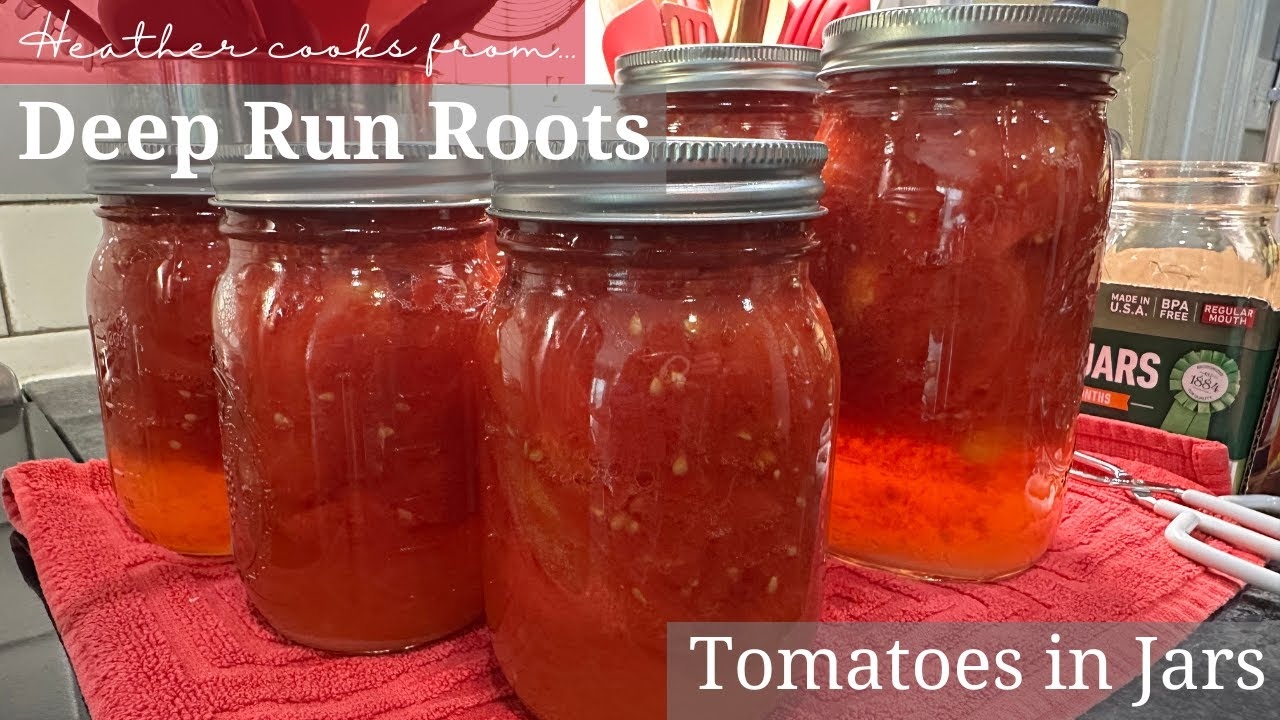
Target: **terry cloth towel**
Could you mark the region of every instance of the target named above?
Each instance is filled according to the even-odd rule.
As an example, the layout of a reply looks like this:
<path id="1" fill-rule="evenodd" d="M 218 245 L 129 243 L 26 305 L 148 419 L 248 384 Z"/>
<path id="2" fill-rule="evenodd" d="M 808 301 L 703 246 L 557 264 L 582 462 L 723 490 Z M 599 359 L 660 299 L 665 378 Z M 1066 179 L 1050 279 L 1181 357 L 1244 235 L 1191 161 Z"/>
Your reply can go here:
<path id="1" fill-rule="evenodd" d="M 387 720 L 528 720 L 498 672 L 485 630 L 477 629 L 414 652 L 378 657 L 335 657 L 286 643 L 257 620 L 230 562 L 185 558 L 147 543 L 129 527 L 117 506 L 105 462 L 41 461 L 7 470 L 2 500 L 15 528 L 27 537 L 45 597 L 94 720 L 349 720 L 353 718 Z M 1165 522 L 1128 500 L 1124 493 L 1073 483 L 1064 524 L 1052 550 L 1037 567 L 1012 580 L 986 585 L 932 585 L 833 564 L 827 575 L 826 621 L 1202 621 L 1237 592 L 1239 585 L 1183 558 L 1166 545 L 1161 534 Z M 1102 451 L 1142 479 L 1227 491 L 1226 448 L 1219 453 L 1207 443 L 1082 417 L 1081 450 Z"/>

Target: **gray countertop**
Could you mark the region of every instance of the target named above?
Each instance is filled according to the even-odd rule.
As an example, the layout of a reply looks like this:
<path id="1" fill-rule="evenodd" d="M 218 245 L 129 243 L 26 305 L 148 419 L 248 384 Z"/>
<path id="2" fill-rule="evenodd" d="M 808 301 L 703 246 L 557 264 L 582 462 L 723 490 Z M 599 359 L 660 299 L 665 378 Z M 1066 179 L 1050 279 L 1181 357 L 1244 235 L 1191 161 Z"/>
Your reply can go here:
<path id="1" fill-rule="evenodd" d="M 10 552 L 0 551 L 0 718 L 7 720 L 83 720 L 89 717 L 80 694 L 72 668 L 40 594 L 36 591 L 38 580 L 24 538 L 13 531 L 5 515 L 0 511 L 0 541 L 7 541 Z M 34 405 L 0 407 L 0 469 L 33 459 L 70 458 L 72 453 L 40 410 Z"/>
<path id="2" fill-rule="evenodd" d="M 96 380 L 95 376 L 76 376 L 30 382 L 24 386 L 24 392 L 50 420 L 77 460 L 82 460 L 106 457 Z"/>

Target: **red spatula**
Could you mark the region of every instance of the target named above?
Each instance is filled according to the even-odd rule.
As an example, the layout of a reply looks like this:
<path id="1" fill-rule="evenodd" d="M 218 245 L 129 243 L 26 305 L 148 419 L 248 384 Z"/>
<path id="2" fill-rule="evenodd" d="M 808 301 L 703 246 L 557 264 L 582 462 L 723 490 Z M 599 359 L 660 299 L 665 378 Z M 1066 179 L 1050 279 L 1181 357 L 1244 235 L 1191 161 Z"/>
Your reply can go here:
<path id="1" fill-rule="evenodd" d="M 164 47 L 181 53 L 198 44 L 206 50 L 220 48 L 222 41 L 242 51 L 264 46 L 266 39 L 253 11 L 240 0 L 204 0 L 200 2 L 172 2 L 168 0 L 100 0 L 98 8 L 99 20 L 105 33 L 117 49 L 128 50 L 134 47 L 134 42 L 127 42 L 123 39 L 134 35 L 140 23 L 145 23 L 146 33 L 152 39 L 136 42 L 142 52 L 154 52 L 160 47 L 158 38 L 169 25 L 173 30 Z"/>
<path id="2" fill-rule="evenodd" d="M 375 20 L 369 19 L 370 11 L 370 0 L 344 0 L 338 3 L 331 0 L 291 0 L 298 8 L 299 14 L 309 22 L 324 44 L 345 48 L 352 46 L 359 34 L 362 24 L 368 22 L 372 25 L 368 40 L 372 42 L 379 38 L 383 32 L 394 23 L 388 23 L 382 27 L 375 25 Z M 265 5 L 275 3 L 277 0 L 255 0 L 260 15 L 265 14 Z"/>
<path id="3" fill-rule="evenodd" d="M 666 45 L 684 45 L 718 43 L 719 39 L 712 16 L 704 3 L 699 0 L 681 0 L 677 2 L 664 2 L 661 6 L 661 20 Z"/>
<path id="4" fill-rule="evenodd" d="M 537 39 L 562 27 L 574 17 L 585 4 L 587 0 L 541 0 L 537 2 L 530 0 L 498 0 L 496 6 L 471 33 L 478 37 L 501 42 L 516 43 Z M 607 6 L 602 2 L 601 10 Z"/>
<path id="5" fill-rule="evenodd" d="M 667 43 L 663 28 L 663 19 L 658 9 L 651 0 L 639 0 L 613 18 L 605 28 L 602 39 L 602 49 L 611 78 L 614 74 L 617 57 L 626 53 L 662 47 Z"/>
<path id="6" fill-rule="evenodd" d="M 471 30 L 493 9 L 498 0 L 473 0 L 469 2 L 446 2 L 442 0 L 426 0 L 383 36 L 376 47 L 379 52 L 384 52 L 395 42 L 403 52 L 416 47 L 417 54 L 405 56 L 404 61 L 421 62 L 431 50 L 433 40 L 439 35 L 438 47 L 448 47 Z"/>
<path id="7" fill-rule="evenodd" d="M 278 43 L 284 53 L 294 53 L 305 47 L 320 49 L 324 47 L 324 40 L 303 9 L 297 4 L 296 0 L 254 0 L 250 5 L 250 11 L 256 15 L 257 21 L 262 31 L 264 40 L 272 45 Z M 354 43 L 358 33 L 358 25 L 351 28 L 347 37 L 335 41 L 344 49 Z"/>
<path id="8" fill-rule="evenodd" d="M 60 21 L 65 20 L 72 31 L 92 44 L 97 48 L 102 48 L 109 44 L 109 39 L 98 22 L 94 21 L 92 17 L 77 5 L 69 0 L 30 0 L 26 5 L 42 7 L 51 13 Z M 21 7 L 24 3 L 19 3 L 19 14 L 21 18 Z"/>
<path id="9" fill-rule="evenodd" d="M 792 14 L 791 18 L 782 34 L 781 43 L 786 44 L 822 48 L 823 42 L 822 32 L 829 23 L 839 18 L 870 10 L 870 0 L 808 0 Z"/>

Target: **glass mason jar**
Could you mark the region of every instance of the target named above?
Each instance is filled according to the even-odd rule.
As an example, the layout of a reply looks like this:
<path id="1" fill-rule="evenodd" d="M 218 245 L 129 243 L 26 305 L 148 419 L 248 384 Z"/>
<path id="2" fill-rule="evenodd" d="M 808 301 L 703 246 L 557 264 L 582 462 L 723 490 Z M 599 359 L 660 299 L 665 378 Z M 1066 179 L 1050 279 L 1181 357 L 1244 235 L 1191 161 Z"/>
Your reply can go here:
<path id="1" fill-rule="evenodd" d="M 171 550 L 192 555 L 224 555 L 231 552 L 226 484 L 223 471 L 212 350 L 211 304 L 214 286 L 227 261 L 227 245 L 218 232 L 219 211 L 208 203 L 212 194 L 206 165 L 192 182 L 172 181 L 162 161 L 144 162 L 122 155 L 116 160 L 97 164 L 91 171 L 90 186 L 100 196 L 96 213 L 103 220 L 104 234 L 91 264 L 87 285 L 87 307 L 94 350 L 107 455 L 116 492 L 126 517 L 144 538 Z"/>
<path id="2" fill-rule="evenodd" d="M 819 50 L 795 46 L 749 44 L 705 44 L 674 46 L 626 54 L 617 59 L 618 100 L 624 112 L 650 118 L 649 134 L 690 137 L 745 138 L 812 141 L 822 117 L 815 100 L 823 89 L 816 76 L 820 66 Z"/>
<path id="3" fill-rule="evenodd" d="M 1101 275 L 1102 282 L 1085 376 L 1084 410 L 1092 414 L 1160 428 L 1170 432 L 1219 441 L 1227 446 L 1239 490 L 1267 486 L 1275 451 L 1276 417 L 1264 422 L 1280 330 L 1277 244 L 1271 229 L 1280 177 L 1274 164 L 1238 162 L 1172 162 L 1126 161 L 1116 163 L 1115 197 Z"/>
<path id="4" fill-rule="evenodd" d="M 1127 20 L 1120 12 L 1083 6 L 980 6 L 912 7 L 847 17 L 827 28 L 823 138 L 831 147 L 825 203 L 831 211 L 817 226 L 827 245 L 816 282 L 830 312 L 839 344 L 843 387 L 830 534 L 831 552 L 841 559 L 931 579 L 990 580 L 1024 571 L 1046 551 L 1060 520 L 1111 190 L 1111 162 L 1105 113 Z"/>
<path id="5" fill-rule="evenodd" d="M 595 720 L 604 706 L 618 719 L 664 717 L 666 623 L 674 621 L 815 621 L 820 608 L 830 448 L 838 390 L 834 347 L 826 315 L 808 277 L 807 256 L 816 243 L 806 221 L 818 215 L 825 148 L 816 143 L 655 140 L 647 159 L 596 163 L 579 156 L 563 162 L 524 160 L 500 166 L 493 210 L 510 264 L 480 335 L 482 426 L 481 476 L 485 523 L 486 612 L 499 662 L 520 699 L 540 718 Z"/>
<path id="6" fill-rule="evenodd" d="M 490 184 L 487 164 L 424 159 L 426 150 L 402 145 L 406 161 L 218 163 L 214 172 L 232 257 L 215 296 L 217 369 L 222 382 L 223 432 L 231 495 L 234 558 L 255 607 L 278 632 L 299 643 L 333 652 L 366 653 L 404 649 L 448 635 L 476 621 L 481 615 L 480 532 L 475 475 L 474 355 L 480 317 L 499 279 L 489 252 L 493 230 L 485 211 Z"/>

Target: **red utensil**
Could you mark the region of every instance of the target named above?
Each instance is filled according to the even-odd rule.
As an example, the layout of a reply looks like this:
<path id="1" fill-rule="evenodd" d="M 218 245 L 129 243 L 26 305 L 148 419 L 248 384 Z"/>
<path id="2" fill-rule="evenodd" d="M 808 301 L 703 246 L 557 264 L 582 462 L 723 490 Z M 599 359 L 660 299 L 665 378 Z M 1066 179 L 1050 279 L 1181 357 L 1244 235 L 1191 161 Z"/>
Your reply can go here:
<path id="1" fill-rule="evenodd" d="M 604 29 L 602 44 L 605 60 L 611 77 L 614 76 L 617 57 L 627 53 L 661 47 L 666 44 L 661 13 L 651 0 L 638 0 L 635 3 L 614 17 Z"/>
<path id="2" fill-rule="evenodd" d="M 474 0 L 467 2 L 436 0 L 426 0 L 389 31 L 378 41 L 377 50 L 384 51 L 389 48 L 392 42 L 398 42 L 399 49 L 405 51 L 417 47 L 417 54 L 403 57 L 404 62 L 418 62 L 426 58 L 431 49 L 433 40 L 437 34 L 441 37 L 436 47 L 449 47 L 456 40 L 473 30 L 495 6 L 498 0 Z"/>
<path id="3" fill-rule="evenodd" d="M 333 0 L 287 0 L 287 4 L 295 5 L 298 16 L 305 18 L 318 36 L 324 46 L 336 46 L 343 49 L 351 47 L 357 38 L 362 24 L 373 21 L 367 19 L 370 9 L 370 0 L 346 0 L 342 2 L 333 2 Z M 275 4 L 278 0 L 254 0 L 260 16 L 265 14 L 265 6 Z M 371 43 L 379 37 L 377 30 L 372 28 L 367 42 Z"/>
<path id="4" fill-rule="evenodd" d="M 661 6 L 661 21 L 666 45 L 684 45 L 718 43 L 719 40 L 712 15 L 705 9 L 705 4 L 695 0 L 681 0 L 681 2 L 664 2 Z"/>
<path id="5" fill-rule="evenodd" d="M 325 46 L 324 40 L 314 24 L 309 19 L 307 14 L 300 8 L 295 0 L 252 0 L 250 9 L 256 16 L 257 22 L 267 45 L 264 50 L 278 42 L 285 53 L 295 52 L 304 47 L 318 49 Z M 358 32 L 358 25 L 350 29 L 349 36 L 336 41 L 341 49 L 345 49 L 354 45 Z"/>
<path id="6" fill-rule="evenodd" d="M 819 48 L 823 45 L 822 32 L 829 23 L 839 18 L 870 10 L 870 0 L 809 0 L 801 7 L 796 9 L 782 34 L 781 43 Z"/>
<path id="7" fill-rule="evenodd" d="M 110 41 L 100 24 L 93 19 L 89 14 L 69 0 L 27 0 L 27 3 L 19 2 L 15 10 L 21 18 L 24 4 L 28 7 L 37 6 L 41 7 L 50 13 L 60 22 L 65 21 L 68 27 L 79 37 L 84 39 L 96 48 L 102 48 L 108 45 Z"/>
<path id="8" fill-rule="evenodd" d="M 502 42 L 518 42 L 530 40 L 543 36 L 562 26 L 582 8 L 587 0 L 498 0 L 496 6 L 475 28 L 472 33 L 480 38 Z"/>
<path id="9" fill-rule="evenodd" d="M 362 23 L 368 23 L 370 27 L 370 42 L 377 42 L 421 4 L 421 0 L 354 0 L 351 6 L 346 8 L 343 12 L 357 17 L 356 28 Z M 316 6 L 316 14 L 322 14 L 324 8 L 334 4 L 334 0 L 306 0 Z"/>
<path id="10" fill-rule="evenodd" d="M 134 41 L 125 42 L 124 37 L 135 36 L 139 23 L 145 23 L 146 34 L 158 37 L 136 44 L 144 52 L 154 52 L 159 46 L 158 38 L 169 24 L 173 33 L 164 47 L 178 53 L 188 50 L 197 44 L 210 51 L 219 48 L 224 41 L 240 50 L 256 48 L 266 49 L 264 34 L 252 9 L 241 0 L 206 0 L 177 3 L 167 0 L 100 0 L 98 9 L 100 22 L 105 33 L 117 50 L 126 51 L 134 48 Z"/>

